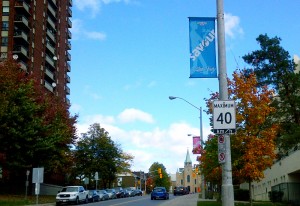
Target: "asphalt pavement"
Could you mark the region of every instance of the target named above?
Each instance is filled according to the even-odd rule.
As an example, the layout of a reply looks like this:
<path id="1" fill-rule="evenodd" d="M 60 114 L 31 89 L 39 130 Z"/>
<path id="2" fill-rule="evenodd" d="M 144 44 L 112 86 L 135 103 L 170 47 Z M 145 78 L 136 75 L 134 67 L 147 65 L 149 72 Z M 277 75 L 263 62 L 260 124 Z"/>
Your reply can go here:
<path id="1" fill-rule="evenodd" d="M 191 194 L 180 196 L 176 196 L 176 198 L 171 199 L 168 201 L 160 205 L 161 206 L 171 206 L 169 205 L 176 206 L 197 206 L 198 199 L 199 200 L 201 200 L 197 197 L 199 197 L 199 194 L 195 193 L 196 194 Z"/>
<path id="2" fill-rule="evenodd" d="M 191 194 L 180 196 L 176 196 L 176 197 L 169 200 L 159 205 L 160 206 L 171 206 L 169 205 L 176 206 L 197 206 L 197 202 L 202 200 L 204 199 L 199 198 L 199 193 L 194 193 L 196 194 Z M 39 206 L 55 206 L 55 203 L 50 203 L 46 204 L 38 204 L 38 205 Z M 37 205 L 31 205 L 32 206 L 37 206 Z M 214 201 L 213 199 L 212 201 Z"/>

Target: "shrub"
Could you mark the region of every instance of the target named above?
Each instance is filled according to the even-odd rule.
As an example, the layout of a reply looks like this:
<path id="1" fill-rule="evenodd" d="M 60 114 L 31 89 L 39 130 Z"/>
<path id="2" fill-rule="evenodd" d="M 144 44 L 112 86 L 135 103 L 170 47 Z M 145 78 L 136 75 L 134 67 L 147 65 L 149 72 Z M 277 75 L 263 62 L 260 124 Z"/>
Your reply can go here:
<path id="1" fill-rule="evenodd" d="M 249 199 L 249 190 L 241 189 L 235 189 L 234 192 L 234 199 L 238 201 L 249 201 L 250 197 Z"/>

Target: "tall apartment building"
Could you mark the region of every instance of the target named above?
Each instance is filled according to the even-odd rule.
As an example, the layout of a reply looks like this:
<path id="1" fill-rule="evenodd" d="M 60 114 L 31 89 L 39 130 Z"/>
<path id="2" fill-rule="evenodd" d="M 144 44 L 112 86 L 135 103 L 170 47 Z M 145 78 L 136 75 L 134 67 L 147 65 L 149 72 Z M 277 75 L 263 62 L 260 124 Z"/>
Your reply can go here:
<path id="1" fill-rule="evenodd" d="M 71 37 L 71 33 L 69 29 L 73 26 L 70 19 L 72 16 L 72 0 L 1 0 L 0 3 L 1 8 L 0 15 L 1 28 L 0 41 L 1 46 L 0 53 L 1 60 L 11 58 L 18 62 L 21 68 L 29 73 L 35 73 L 40 79 L 41 84 L 48 90 L 69 104 L 68 94 L 70 96 L 70 90 L 68 86 L 70 82 L 70 78 L 68 74 L 71 70 L 70 66 L 71 56 L 69 52 L 71 45 L 70 41 Z"/>

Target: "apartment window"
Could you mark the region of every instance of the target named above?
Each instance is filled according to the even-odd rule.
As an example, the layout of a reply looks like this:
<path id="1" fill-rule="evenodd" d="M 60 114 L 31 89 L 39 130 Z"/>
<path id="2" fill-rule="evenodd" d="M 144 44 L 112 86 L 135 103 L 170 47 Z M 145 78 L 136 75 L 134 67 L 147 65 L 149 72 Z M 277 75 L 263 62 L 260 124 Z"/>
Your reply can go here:
<path id="1" fill-rule="evenodd" d="M 2 24 L 2 31 L 8 31 L 9 27 L 9 22 L 7 21 L 3 21 Z"/>
<path id="2" fill-rule="evenodd" d="M 190 182 L 190 175 L 187 175 L 187 182 Z"/>
<path id="3" fill-rule="evenodd" d="M 2 37 L 1 40 L 1 45 L 4 46 L 8 46 L 8 37 Z"/>
<path id="4" fill-rule="evenodd" d="M 2 8 L 2 12 L 3 14 L 1 15 L 5 16 L 8 16 L 9 14 L 9 7 L 7 6 L 3 6 Z"/>

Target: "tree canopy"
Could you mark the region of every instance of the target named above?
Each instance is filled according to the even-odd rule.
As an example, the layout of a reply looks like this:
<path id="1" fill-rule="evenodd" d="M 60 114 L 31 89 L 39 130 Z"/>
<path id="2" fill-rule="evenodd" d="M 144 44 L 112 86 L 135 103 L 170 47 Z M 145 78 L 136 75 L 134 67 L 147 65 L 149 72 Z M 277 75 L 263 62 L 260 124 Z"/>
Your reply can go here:
<path id="1" fill-rule="evenodd" d="M 168 191 L 168 189 L 171 185 L 170 179 L 167 172 L 165 167 L 162 163 L 156 162 L 155 162 L 150 166 L 149 171 L 150 176 L 147 181 L 148 189 L 148 191 L 153 191 L 151 190 L 155 187 L 160 187 L 158 186 L 165 187 Z M 161 172 L 162 176 L 162 178 L 160 178 L 159 170 Z"/>
<path id="2" fill-rule="evenodd" d="M 235 100 L 236 104 L 236 116 L 237 130 L 236 134 L 231 135 L 232 166 L 234 181 L 237 184 L 244 182 L 249 182 L 263 178 L 263 172 L 266 168 L 271 166 L 275 157 L 275 139 L 278 129 L 278 125 L 272 121 L 271 114 L 275 112 L 275 108 L 271 104 L 273 91 L 265 87 L 257 88 L 256 75 L 245 70 L 236 70 L 233 74 L 232 80 L 228 79 L 229 91 L 229 99 Z M 218 144 L 216 135 L 210 135 L 199 158 L 200 162 L 200 168 L 206 179 L 211 182 L 219 185 L 221 180 L 222 169 L 218 161 Z M 207 113 L 212 115 L 212 102 L 218 98 L 218 93 L 212 93 L 210 98 L 206 100 L 208 107 Z"/>
<path id="3" fill-rule="evenodd" d="M 260 35 L 256 40 L 260 46 L 260 50 L 256 50 L 242 57 L 252 68 L 257 77 L 258 81 L 258 86 L 269 86 L 275 90 L 273 102 L 272 104 L 276 107 L 276 112 L 272 117 L 280 124 L 281 128 L 278 134 L 277 143 L 277 147 L 284 152 L 292 148 L 296 145 L 300 143 L 300 90 L 300 76 L 299 71 L 296 71 L 296 65 L 290 56 L 288 51 L 287 51 L 280 45 L 281 39 L 277 37 L 271 38 L 266 35 Z"/>
<path id="4" fill-rule="evenodd" d="M 87 177 L 91 180 L 94 180 L 94 176 L 97 171 L 103 188 L 109 188 L 114 180 L 115 180 L 118 174 L 125 172 L 129 172 L 133 156 L 122 151 L 121 147 L 111 139 L 108 132 L 103 128 L 101 128 L 99 123 L 93 123 L 89 128 L 88 132 L 82 134 L 79 140 L 76 145 L 74 152 L 74 160 L 75 164 L 73 174 L 73 178 L 78 177 L 80 178 Z"/>
<path id="5" fill-rule="evenodd" d="M 54 173 L 60 171 L 64 171 L 65 166 L 70 164 L 70 160 L 67 154 L 69 151 L 69 145 L 75 142 L 76 136 L 76 130 L 74 125 L 78 116 L 71 116 L 68 111 L 69 106 L 51 93 L 46 91 L 41 85 L 39 80 L 34 75 L 28 74 L 24 71 L 19 69 L 18 65 L 11 61 L 5 61 L 0 63 L 0 142 L 0 153 L 4 154 L 3 169 L 9 172 L 11 178 L 33 167 L 45 167 L 45 172 Z"/>

